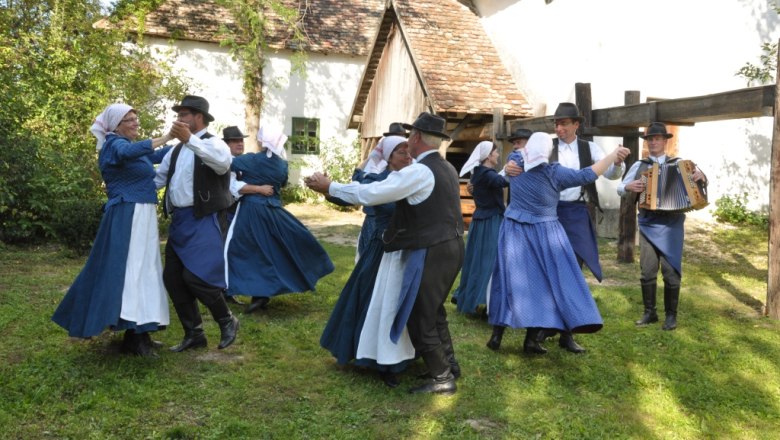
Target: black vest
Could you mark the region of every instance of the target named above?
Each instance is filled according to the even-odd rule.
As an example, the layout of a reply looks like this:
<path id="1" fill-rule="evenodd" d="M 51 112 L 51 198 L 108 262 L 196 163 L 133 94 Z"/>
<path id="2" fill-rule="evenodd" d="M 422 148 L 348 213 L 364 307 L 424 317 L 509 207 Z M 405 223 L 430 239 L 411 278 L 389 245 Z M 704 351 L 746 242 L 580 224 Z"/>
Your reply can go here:
<path id="1" fill-rule="evenodd" d="M 460 191 L 458 173 L 452 165 L 435 152 L 422 159 L 419 163 L 428 167 L 433 172 L 435 183 L 434 188 L 430 196 L 422 202 L 416 205 L 411 205 L 404 199 L 396 202 L 396 209 L 388 227 L 383 234 L 384 248 L 386 252 L 404 249 L 419 249 L 429 247 L 456 237 L 462 237 L 464 228 L 460 202 Z"/>
<path id="2" fill-rule="evenodd" d="M 578 137 L 577 139 L 578 149 L 578 154 L 580 169 L 586 168 L 594 164 L 591 154 L 589 142 Z M 591 202 L 600 209 L 600 205 L 598 196 L 598 192 L 596 187 L 595 182 L 582 186 L 580 198 L 583 198 L 583 193 L 587 193 L 589 201 Z M 552 162 L 558 162 L 558 153 L 559 139 L 555 138 L 553 141 L 553 148 L 549 160 Z"/>
<path id="3" fill-rule="evenodd" d="M 195 154 L 193 174 L 193 212 L 195 217 L 199 218 L 226 209 L 234 202 L 230 190 L 230 171 L 220 176 Z M 179 143 L 173 150 L 168 171 L 164 201 L 164 213 L 168 215 L 168 191 L 172 177 L 176 170 L 176 163 L 183 144 Z M 207 139 L 214 136 L 207 132 L 200 139 Z"/>

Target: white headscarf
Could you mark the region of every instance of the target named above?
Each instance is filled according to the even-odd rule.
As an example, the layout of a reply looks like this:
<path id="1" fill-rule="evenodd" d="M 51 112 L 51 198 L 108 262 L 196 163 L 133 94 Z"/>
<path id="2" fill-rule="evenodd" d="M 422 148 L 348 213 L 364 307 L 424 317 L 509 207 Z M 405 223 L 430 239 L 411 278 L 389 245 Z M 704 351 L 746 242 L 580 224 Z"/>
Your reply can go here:
<path id="1" fill-rule="evenodd" d="M 267 157 L 271 157 L 274 153 L 286 161 L 287 158 L 284 146 L 288 138 L 285 134 L 280 131 L 261 127 L 258 132 L 257 139 L 260 142 L 261 146 L 267 148 Z"/>
<path id="2" fill-rule="evenodd" d="M 494 144 L 490 141 L 482 141 L 475 147 L 471 155 L 467 161 L 463 166 L 460 172 L 461 177 L 470 172 L 478 165 L 488 157 L 493 149 Z"/>
<path id="3" fill-rule="evenodd" d="M 549 134 L 542 132 L 534 132 L 530 138 L 525 148 L 522 152 L 524 159 L 524 170 L 528 171 L 533 168 L 544 163 L 548 163 L 550 154 L 552 150 L 552 139 Z"/>
<path id="4" fill-rule="evenodd" d="M 109 105 L 101 114 L 96 117 L 90 129 L 91 133 L 97 138 L 96 150 L 100 151 L 105 141 L 107 134 L 113 132 L 118 126 L 126 114 L 134 109 L 130 105 L 119 103 Z"/>
<path id="5" fill-rule="evenodd" d="M 388 136 L 382 138 L 369 156 L 370 158 L 364 170 L 367 173 L 381 173 L 387 168 L 390 157 L 393 151 L 402 143 L 407 142 L 406 138 L 402 136 Z"/>

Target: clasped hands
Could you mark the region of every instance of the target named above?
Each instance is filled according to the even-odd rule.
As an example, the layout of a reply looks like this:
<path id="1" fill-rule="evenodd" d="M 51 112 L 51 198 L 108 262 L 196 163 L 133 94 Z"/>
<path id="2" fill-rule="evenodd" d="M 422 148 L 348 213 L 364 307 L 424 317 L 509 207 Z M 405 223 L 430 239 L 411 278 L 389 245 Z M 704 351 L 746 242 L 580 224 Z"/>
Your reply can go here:
<path id="1" fill-rule="evenodd" d="M 306 186 L 316 192 L 326 195 L 328 195 L 329 188 L 331 181 L 327 175 L 321 172 L 316 172 L 310 176 L 304 178 L 304 182 Z"/>

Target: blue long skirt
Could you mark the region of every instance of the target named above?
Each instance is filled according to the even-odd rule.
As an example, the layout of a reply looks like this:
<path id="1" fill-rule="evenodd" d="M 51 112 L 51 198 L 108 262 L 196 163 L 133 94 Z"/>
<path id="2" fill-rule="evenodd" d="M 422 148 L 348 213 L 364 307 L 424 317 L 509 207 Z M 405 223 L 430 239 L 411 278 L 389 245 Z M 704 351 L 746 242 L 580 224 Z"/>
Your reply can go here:
<path id="1" fill-rule="evenodd" d="M 242 201 L 232 224 L 226 251 L 228 290 L 228 295 L 244 295 L 256 297 L 270 297 L 285 293 L 315 290 L 317 281 L 334 270 L 334 266 L 327 253 L 307 228 L 296 218 L 283 208 L 262 203 Z"/>
<path id="2" fill-rule="evenodd" d="M 580 333 L 596 332 L 602 328 L 603 321 L 585 280 L 564 230 L 558 220 L 530 224 L 505 219 L 500 228 L 498 244 L 498 257 L 494 272 L 490 297 L 489 324 L 518 328 L 549 328 Z"/>
<path id="3" fill-rule="evenodd" d="M 475 219 L 470 223 L 463 267 L 461 273 L 460 284 L 453 296 L 457 297 L 457 310 L 464 313 L 475 313 L 478 306 L 486 304 L 487 292 L 495 264 L 497 252 L 499 231 L 503 216 L 496 215 L 486 219 Z"/>

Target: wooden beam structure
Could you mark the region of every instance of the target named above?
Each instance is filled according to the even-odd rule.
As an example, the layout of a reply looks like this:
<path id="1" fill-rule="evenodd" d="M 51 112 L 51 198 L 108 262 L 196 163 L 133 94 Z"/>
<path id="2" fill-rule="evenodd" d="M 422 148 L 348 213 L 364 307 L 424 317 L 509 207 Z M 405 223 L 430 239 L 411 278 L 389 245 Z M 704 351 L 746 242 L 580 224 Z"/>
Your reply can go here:
<path id="1" fill-rule="evenodd" d="M 775 111 L 773 128 L 772 145 L 770 156 L 770 168 L 769 227 L 768 252 L 767 297 L 764 313 L 772 319 L 780 319 L 780 167 L 777 166 L 780 162 L 780 111 Z M 774 104 L 775 109 L 780 108 L 780 64 L 779 62 L 776 77 Z M 780 52 L 778 52 L 778 60 L 780 60 Z"/>

